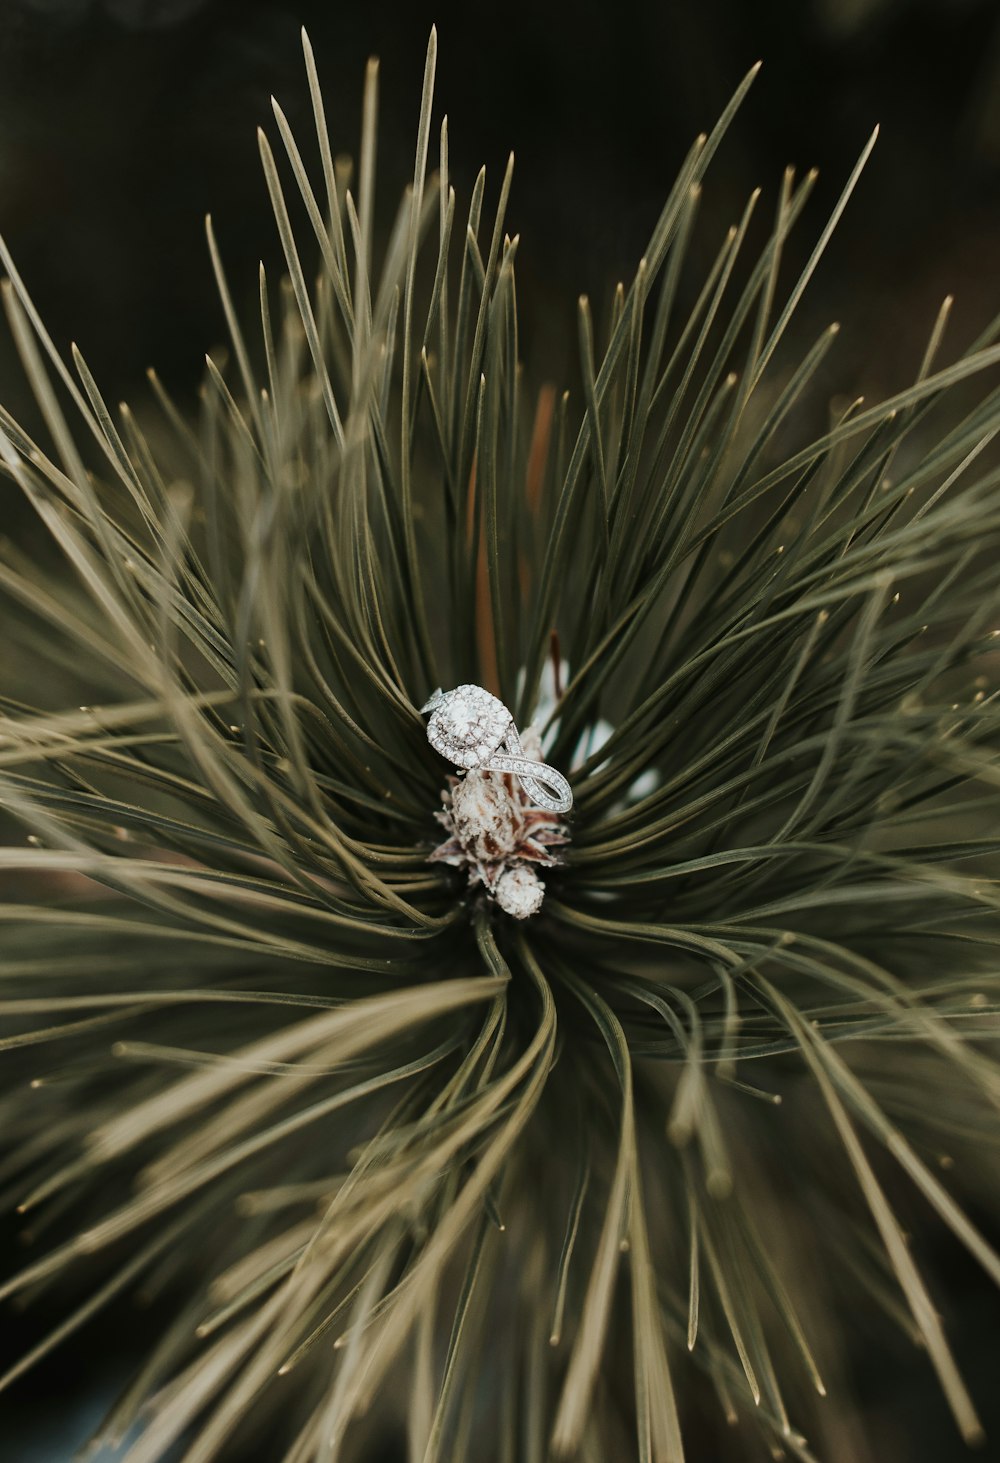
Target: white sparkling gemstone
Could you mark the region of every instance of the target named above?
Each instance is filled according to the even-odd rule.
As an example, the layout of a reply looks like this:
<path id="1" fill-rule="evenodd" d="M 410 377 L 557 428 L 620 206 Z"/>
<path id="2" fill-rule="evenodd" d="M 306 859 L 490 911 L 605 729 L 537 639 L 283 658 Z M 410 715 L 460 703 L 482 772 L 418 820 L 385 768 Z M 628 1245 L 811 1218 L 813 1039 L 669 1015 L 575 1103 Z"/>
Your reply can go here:
<path id="1" fill-rule="evenodd" d="M 500 700 L 478 686 L 463 685 L 441 697 L 430 719 L 427 738 L 436 750 L 458 766 L 474 768 L 484 765 L 504 740 L 512 721 L 510 713 Z"/>

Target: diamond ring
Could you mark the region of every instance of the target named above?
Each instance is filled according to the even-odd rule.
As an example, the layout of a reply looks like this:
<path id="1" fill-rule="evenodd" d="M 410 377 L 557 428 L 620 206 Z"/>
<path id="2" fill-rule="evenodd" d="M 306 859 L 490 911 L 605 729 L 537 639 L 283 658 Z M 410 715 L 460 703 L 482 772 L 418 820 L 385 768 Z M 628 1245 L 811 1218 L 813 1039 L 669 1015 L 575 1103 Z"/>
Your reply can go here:
<path id="1" fill-rule="evenodd" d="M 427 731 L 429 741 L 436 751 L 456 765 L 464 768 L 513 774 L 517 776 L 533 801 L 551 812 L 567 812 L 572 808 L 573 794 L 567 779 L 553 767 L 525 756 L 512 714 L 498 698 L 477 685 L 464 684 L 447 693 L 437 689 L 422 709 L 422 713 L 431 713 Z"/>

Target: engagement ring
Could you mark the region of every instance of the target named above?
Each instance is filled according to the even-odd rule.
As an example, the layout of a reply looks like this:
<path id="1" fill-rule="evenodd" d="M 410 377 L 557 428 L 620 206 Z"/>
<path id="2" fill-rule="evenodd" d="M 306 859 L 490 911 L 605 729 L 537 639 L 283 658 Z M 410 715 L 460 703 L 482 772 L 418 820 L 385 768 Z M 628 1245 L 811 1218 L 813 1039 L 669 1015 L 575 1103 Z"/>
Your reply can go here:
<path id="1" fill-rule="evenodd" d="M 468 769 L 515 774 L 535 803 L 552 812 L 566 813 L 572 808 L 573 794 L 567 779 L 553 767 L 525 756 L 512 714 L 498 698 L 479 686 L 464 684 L 447 693 L 437 689 L 422 709 L 422 713 L 431 713 L 427 731 L 430 745 L 455 765 Z"/>

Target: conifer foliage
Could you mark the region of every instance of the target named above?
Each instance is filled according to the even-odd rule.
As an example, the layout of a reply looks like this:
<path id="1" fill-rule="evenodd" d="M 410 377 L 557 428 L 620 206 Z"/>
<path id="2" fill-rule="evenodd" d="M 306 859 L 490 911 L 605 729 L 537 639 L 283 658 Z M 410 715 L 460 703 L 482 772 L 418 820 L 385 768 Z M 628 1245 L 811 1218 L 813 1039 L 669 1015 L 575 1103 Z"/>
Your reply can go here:
<path id="1" fill-rule="evenodd" d="M 51 539 L 51 552 L 2 547 L 0 582 L 8 667 L 0 687 L 0 1016 L 4 1204 L 22 1209 L 34 1243 L 2 1295 L 67 1297 L 63 1323 L 2 1385 L 123 1295 L 158 1296 L 172 1308 L 100 1433 L 132 1463 L 259 1457 L 373 1460 L 386 1433 L 403 1438 L 412 1463 L 568 1458 L 679 1462 L 690 1427 L 723 1433 L 714 1456 L 819 1458 L 861 1316 L 877 1308 L 921 1346 L 967 1439 L 980 1431 L 912 1228 L 943 1225 L 996 1282 L 1000 1258 L 966 1212 L 996 1206 L 997 1034 L 1000 471 L 990 445 L 1000 426 L 1000 321 L 956 356 L 941 309 L 911 383 L 883 403 L 842 405 L 816 435 L 837 328 L 795 354 L 788 328 L 872 143 L 800 274 L 783 267 L 784 246 L 815 181 L 786 174 L 758 252 L 758 195 L 713 250 L 691 247 L 706 170 L 754 75 L 688 153 L 636 271 L 602 323 L 579 301 L 579 379 L 559 396 L 520 360 L 509 167 L 493 200 L 481 173 L 464 203 L 449 183 L 447 124 L 431 115 L 437 39 L 430 38 L 412 178 L 383 247 L 375 227 L 377 68 L 369 68 L 356 169 L 330 144 L 315 59 L 304 42 L 317 137 L 297 143 L 279 106 L 259 148 L 288 273 L 260 279 L 260 320 L 239 319 L 210 222 L 207 237 L 232 340 L 228 364 L 210 359 L 195 421 L 151 378 L 156 410 L 111 409 L 80 352 L 56 349 L 7 250 L 6 312 L 46 428 L 41 442 L 0 411 L 3 491 L 25 496 Z M 447 771 L 428 744 L 420 709 L 433 689 L 469 682 L 494 690 L 572 780 L 576 804 L 537 915 L 514 921 L 435 851 Z"/>

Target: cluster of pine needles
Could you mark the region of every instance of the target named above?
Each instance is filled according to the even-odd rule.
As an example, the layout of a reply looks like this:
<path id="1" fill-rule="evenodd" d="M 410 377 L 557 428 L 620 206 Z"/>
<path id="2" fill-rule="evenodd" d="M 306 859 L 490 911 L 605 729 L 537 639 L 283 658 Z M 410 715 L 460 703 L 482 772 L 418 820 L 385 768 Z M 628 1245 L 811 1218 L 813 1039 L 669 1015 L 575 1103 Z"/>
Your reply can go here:
<path id="1" fill-rule="evenodd" d="M 5 309 L 44 424 L 44 446 L 0 412 L 3 489 L 25 496 L 51 538 L 52 553 L 3 544 L 0 584 L 7 669 L 0 690 L 1 1201 L 23 1212 L 33 1245 L 3 1297 L 70 1296 L 61 1325 L 2 1379 L 4 1387 L 115 1301 L 138 1293 L 169 1310 L 97 1438 L 135 1463 L 266 1457 L 293 1463 L 369 1458 L 394 1434 L 413 1463 L 569 1459 L 680 1463 L 685 1430 L 719 1437 L 711 1456 L 818 1458 L 848 1402 L 851 1351 L 877 1313 L 920 1347 L 968 1440 L 981 1430 L 910 1228 L 939 1223 L 1000 1283 L 1000 1257 L 967 1212 L 997 1213 L 1000 647 L 1000 389 L 1000 320 L 951 360 L 943 306 L 912 384 L 876 406 L 845 401 L 824 417 L 835 326 L 790 359 L 790 322 L 866 160 L 866 150 L 802 270 L 786 279 L 785 243 L 816 181 L 786 174 L 758 251 L 759 196 L 713 249 L 692 246 L 704 174 L 753 77 L 688 153 L 636 271 L 602 323 L 579 301 L 579 380 L 567 394 L 533 387 L 520 361 L 509 167 L 492 206 L 481 173 L 465 208 L 449 182 L 447 123 L 432 147 L 433 35 L 420 104 L 414 179 L 378 249 L 375 205 L 377 68 L 369 67 L 357 172 L 331 148 L 313 53 L 304 42 L 317 166 L 308 168 L 280 108 L 259 147 L 288 273 L 260 279 L 260 322 L 244 334 L 210 224 L 209 247 L 231 336 L 229 364 L 209 360 L 198 414 L 180 409 L 154 374 L 148 409 L 109 408 L 80 351 L 59 353 L 6 250 Z M 485 684 L 528 726 L 543 697 L 546 757 L 574 781 L 571 841 L 538 917 L 515 924 L 429 858 L 447 769 L 429 747 L 419 709 L 435 686 Z"/>

